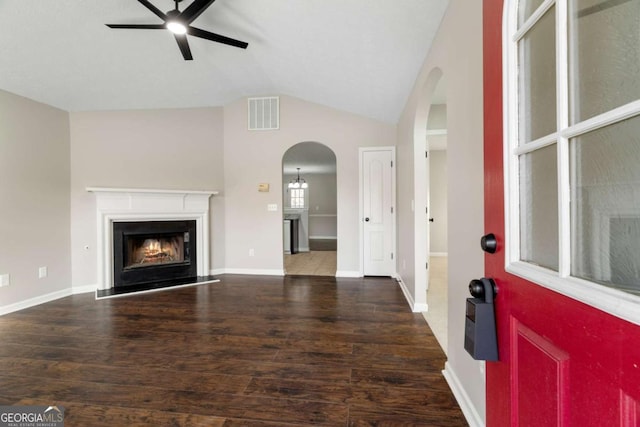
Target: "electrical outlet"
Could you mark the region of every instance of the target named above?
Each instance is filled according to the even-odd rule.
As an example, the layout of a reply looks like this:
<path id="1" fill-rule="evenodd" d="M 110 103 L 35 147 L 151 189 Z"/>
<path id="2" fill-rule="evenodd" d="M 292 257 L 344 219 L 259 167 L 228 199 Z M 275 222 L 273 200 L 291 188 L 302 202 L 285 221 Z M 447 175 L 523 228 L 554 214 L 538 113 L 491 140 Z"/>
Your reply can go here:
<path id="1" fill-rule="evenodd" d="M 4 274 L 0 275 L 0 287 L 7 286 L 11 285 L 10 284 L 10 275 L 8 274 Z"/>
<path id="2" fill-rule="evenodd" d="M 38 272 L 38 278 L 43 279 L 41 278 L 46 278 L 48 274 L 48 271 L 46 266 L 42 266 L 44 267 L 39 267 Z"/>
<path id="3" fill-rule="evenodd" d="M 249 250 L 249 256 L 251 257 L 255 256 L 255 252 L 253 248 L 252 248 L 250 249 Z"/>

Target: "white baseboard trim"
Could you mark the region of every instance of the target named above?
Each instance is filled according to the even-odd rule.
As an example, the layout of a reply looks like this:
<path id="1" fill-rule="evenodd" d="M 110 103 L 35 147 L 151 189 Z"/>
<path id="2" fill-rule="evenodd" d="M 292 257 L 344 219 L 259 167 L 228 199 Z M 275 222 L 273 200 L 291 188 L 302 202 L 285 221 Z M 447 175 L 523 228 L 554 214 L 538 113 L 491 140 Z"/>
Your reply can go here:
<path id="1" fill-rule="evenodd" d="M 98 285 L 96 284 L 92 284 L 94 285 L 89 285 L 72 287 L 72 294 L 76 295 L 77 294 L 90 293 L 94 293 L 98 289 Z"/>
<path id="2" fill-rule="evenodd" d="M 463 387 L 458 377 L 452 369 L 448 361 L 445 364 L 445 368 L 442 372 L 454 395 L 470 427 L 485 427 L 485 422 L 477 411 Z"/>
<path id="3" fill-rule="evenodd" d="M 418 312 L 423 313 L 429 312 L 428 311 L 428 304 L 417 304 L 417 302 L 414 306 L 413 312 L 418 313 Z"/>
<path id="4" fill-rule="evenodd" d="M 346 271 L 344 270 L 340 271 L 341 270 L 337 271 L 335 277 L 350 278 L 361 278 L 364 276 L 358 271 Z"/>
<path id="5" fill-rule="evenodd" d="M 313 235 L 315 236 L 309 236 L 309 239 L 320 239 L 333 240 L 337 240 L 337 236 L 317 236 Z"/>
<path id="6" fill-rule="evenodd" d="M 213 276 L 225 274 L 225 269 L 223 268 L 219 268 L 217 269 L 213 269 L 209 271 L 209 275 Z"/>
<path id="7" fill-rule="evenodd" d="M 230 274 L 253 275 L 260 275 L 281 276 L 285 275 L 284 269 L 246 269 L 230 268 L 226 268 L 223 273 L 216 273 L 219 274 Z M 215 271 L 220 271 L 219 269 Z"/>
<path id="8" fill-rule="evenodd" d="M 53 301 L 60 298 L 66 297 L 72 295 L 72 288 L 67 288 L 62 290 L 39 296 L 15 303 L 3 306 L 0 307 L 0 316 L 39 305 L 45 303 Z"/>
<path id="9" fill-rule="evenodd" d="M 416 313 L 420 312 L 427 311 L 427 304 L 416 304 L 411 294 L 407 288 L 399 273 L 396 273 L 393 277 L 396 279 L 412 311 L 412 312 Z"/>
<path id="10" fill-rule="evenodd" d="M 309 252 L 310 250 L 308 246 L 306 247 L 300 247 L 298 248 L 298 252 Z"/>
<path id="11" fill-rule="evenodd" d="M 448 253 L 446 252 L 430 252 L 429 255 L 431 257 L 447 257 L 448 255 Z"/>

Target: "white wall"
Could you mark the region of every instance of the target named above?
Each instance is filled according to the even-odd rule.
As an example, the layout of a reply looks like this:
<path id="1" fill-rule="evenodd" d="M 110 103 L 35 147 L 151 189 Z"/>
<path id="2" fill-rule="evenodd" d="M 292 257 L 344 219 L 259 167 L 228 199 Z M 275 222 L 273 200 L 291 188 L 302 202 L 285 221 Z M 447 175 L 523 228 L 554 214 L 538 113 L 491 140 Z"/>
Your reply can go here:
<path id="1" fill-rule="evenodd" d="M 434 130 L 438 130 L 447 129 L 447 110 L 446 104 L 431 104 L 428 117 L 427 124 L 427 129 Z M 446 84 L 446 82 L 443 83 Z"/>
<path id="2" fill-rule="evenodd" d="M 332 215 L 337 215 L 337 183 L 335 174 L 311 174 L 306 178 L 309 185 L 309 237 L 337 237 L 337 217 Z"/>
<path id="3" fill-rule="evenodd" d="M 360 255 L 358 199 L 359 195 L 358 148 L 370 146 L 388 146 L 396 144 L 396 126 L 286 96 L 280 96 L 280 131 L 247 131 L 247 107 L 246 98 L 225 106 L 224 139 L 226 234 L 226 266 L 229 271 L 282 274 L 283 269 L 282 226 L 282 159 L 285 151 L 295 144 L 305 141 L 316 141 L 333 149 L 337 159 L 337 215 L 338 249 L 337 272 L 357 273 L 360 269 Z M 270 183 L 271 192 L 259 194 L 257 187 L 259 183 Z M 278 204 L 278 212 L 267 212 L 267 204 Z M 251 248 L 255 256 L 248 255 Z"/>
<path id="4" fill-rule="evenodd" d="M 70 293 L 71 281 L 69 214 L 69 160 L 70 152 L 69 129 L 69 115 L 64 111 L 0 90 L 0 274 L 10 274 L 11 285 L 0 289 L 0 314 L 20 308 L 25 301 L 48 300 L 42 296 L 51 295 L 63 296 Z M 48 274 L 46 278 L 38 279 L 38 267 L 47 266 Z"/>
<path id="5" fill-rule="evenodd" d="M 433 93 L 441 73 L 446 85 L 448 144 L 447 154 L 448 166 L 448 232 L 449 241 L 448 343 L 446 375 L 471 425 L 483 425 L 485 417 L 485 382 L 481 363 L 473 360 L 463 349 L 464 333 L 464 306 L 470 280 L 482 276 L 484 257 L 479 245 L 479 239 L 484 234 L 483 215 L 483 133 L 482 64 L 482 2 L 471 2 L 464 0 L 450 0 L 448 8 L 433 45 L 427 56 L 398 125 L 398 194 L 400 274 L 408 292 L 417 304 L 426 299 L 425 282 L 417 277 L 424 277 L 422 260 L 414 261 L 414 254 L 418 252 L 422 243 L 414 240 L 414 236 L 424 222 L 424 206 L 416 205 L 415 215 L 411 208 L 412 200 L 419 199 L 424 190 L 413 182 L 425 182 L 425 173 L 417 169 L 425 152 L 415 144 L 416 136 L 426 137 L 426 122 L 431 101 L 428 97 Z"/>
<path id="6" fill-rule="evenodd" d="M 74 287 L 96 286 L 97 272 L 95 195 L 86 191 L 87 186 L 133 188 L 206 190 L 224 190 L 223 140 L 223 108 L 210 108 L 92 112 L 71 113 L 71 251 Z M 224 264 L 224 192 L 219 196 L 213 196 L 210 201 L 210 230 L 211 234 L 210 265 L 212 269 L 222 268 Z"/>

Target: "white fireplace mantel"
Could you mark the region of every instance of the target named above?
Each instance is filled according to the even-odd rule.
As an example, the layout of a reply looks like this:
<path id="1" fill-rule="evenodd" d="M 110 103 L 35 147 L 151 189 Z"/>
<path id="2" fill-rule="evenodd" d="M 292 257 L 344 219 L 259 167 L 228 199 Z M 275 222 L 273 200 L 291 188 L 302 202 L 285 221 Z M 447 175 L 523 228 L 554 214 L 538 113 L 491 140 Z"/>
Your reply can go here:
<path id="1" fill-rule="evenodd" d="M 209 198 L 219 193 L 215 191 L 144 189 L 115 188 L 99 187 L 87 187 L 86 191 L 96 194 L 97 236 L 98 289 L 105 290 L 113 287 L 113 222 L 141 221 L 180 220 L 196 220 L 196 259 L 198 276 L 207 276 L 209 272 Z"/>

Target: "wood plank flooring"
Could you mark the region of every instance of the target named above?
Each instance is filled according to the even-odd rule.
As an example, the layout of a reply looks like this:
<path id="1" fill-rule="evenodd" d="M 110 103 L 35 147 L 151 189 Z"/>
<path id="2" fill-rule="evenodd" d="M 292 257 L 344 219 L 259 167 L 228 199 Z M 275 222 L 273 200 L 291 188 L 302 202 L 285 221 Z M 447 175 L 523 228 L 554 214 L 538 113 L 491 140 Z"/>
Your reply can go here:
<path id="1" fill-rule="evenodd" d="M 0 405 L 53 404 L 65 406 L 65 426 L 263 426 L 467 426 L 461 412 L 441 373 L 446 358 L 421 315 L 411 313 L 398 285 L 391 278 L 339 279 L 327 277 L 266 277 L 223 275 L 218 283 L 96 301 L 91 294 L 76 295 L 0 317 Z"/>

